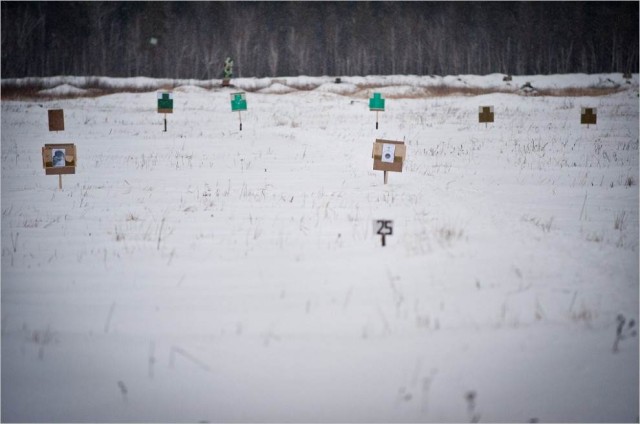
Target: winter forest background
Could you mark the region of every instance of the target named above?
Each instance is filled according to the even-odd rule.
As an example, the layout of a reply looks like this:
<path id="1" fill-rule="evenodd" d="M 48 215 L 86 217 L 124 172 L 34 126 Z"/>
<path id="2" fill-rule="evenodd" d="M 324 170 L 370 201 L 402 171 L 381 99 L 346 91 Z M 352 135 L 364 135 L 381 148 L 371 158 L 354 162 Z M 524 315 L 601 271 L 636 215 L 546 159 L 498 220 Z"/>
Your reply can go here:
<path id="1" fill-rule="evenodd" d="M 235 60 L 234 77 L 413 74 L 422 75 L 488 74 L 497 72 L 517 75 L 567 73 L 638 72 L 638 2 L 10 2 L 2 1 L 2 77 L 70 75 L 94 75 L 118 77 L 137 76 L 204 79 L 220 78 L 225 57 L 230 56 Z"/>

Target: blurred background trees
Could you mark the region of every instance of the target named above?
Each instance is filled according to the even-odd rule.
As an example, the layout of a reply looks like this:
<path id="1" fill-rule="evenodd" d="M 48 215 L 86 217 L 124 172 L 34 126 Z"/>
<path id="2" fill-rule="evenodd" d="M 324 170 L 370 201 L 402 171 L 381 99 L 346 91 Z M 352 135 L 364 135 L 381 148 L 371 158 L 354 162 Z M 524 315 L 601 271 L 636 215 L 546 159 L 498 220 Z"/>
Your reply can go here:
<path id="1" fill-rule="evenodd" d="M 5 2 L 1 6 L 1 33 L 2 77 L 85 75 L 124 77 L 138 76 L 205 79 L 221 78 L 225 57 L 230 56 L 234 61 L 235 77 L 402 74 L 433 74 L 442 75 L 503 73 L 520 75 L 561 73 L 638 72 L 638 2 L 98 2 Z"/>

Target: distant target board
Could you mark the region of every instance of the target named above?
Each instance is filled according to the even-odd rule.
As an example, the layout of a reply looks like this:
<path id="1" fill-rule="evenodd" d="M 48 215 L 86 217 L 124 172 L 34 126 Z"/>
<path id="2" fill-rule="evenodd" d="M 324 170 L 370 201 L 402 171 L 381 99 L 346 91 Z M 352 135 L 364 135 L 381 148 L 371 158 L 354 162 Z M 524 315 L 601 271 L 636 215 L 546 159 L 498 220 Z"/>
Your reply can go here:
<path id="1" fill-rule="evenodd" d="M 167 132 L 167 119 L 166 114 L 173 114 L 173 93 L 169 92 L 157 92 L 157 109 L 158 113 L 164 113 L 164 132 Z"/>
<path id="2" fill-rule="evenodd" d="M 394 141 L 390 140 L 376 139 L 373 148 L 372 156 L 374 160 L 373 169 L 384 171 L 384 182 L 386 185 L 388 178 L 388 172 L 402 172 L 404 162 L 406 155 L 406 147 L 403 141 Z"/>
<path id="3" fill-rule="evenodd" d="M 45 144 L 42 150 L 42 164 L 46 175 L 75 174 L 77 161 L 75 144 Z"/>
<path id="4" fill-rule="evenodd" d="M 247 110 L 247 106 L 246 95 L 244 92 L 239 92 L 235 93 L 231 93 L 231 108 L 232 112 L 238 112 L 239 120 L 239 130 L 242 131 L 242 127 L 241 112 Z"/>
<path id="5" fill-rule="evenodd" d="M 157 92 L 157 107 L 158 113 L 173 113 L 173 93 L 169 92 Z"/>
<path id="6" fill-rule="evenodd" d="M 373 93 L 373 97 L 369 99 L 369 105 L 370 111 L 376 111 L 376 128 L 377 130 L 379 125 L 378 118 L 378 112 L 385 112 L 385 100 L 381 93 Z"/>
<path id="7" fill-rule="evenodd" d="M 75 174 L 75 170 L 77 162 L 76 148 L 74 144 L 46 144 L 42 149 L 43 166 L 47 175 L 52 175 Z"/>
<path id="8" fill-rule="evenodd" d="M 479 123 L 485 123 L 485 124 L 494 122 L 494 107 L 492 106 L 480 106 L 479 109 Z"/>
<path id="9" fill-rule="evenodd" d="M 64 131 L 64 114 L 63 109 L 49 109 L 48 112 L 48 117 L 49 131 Z"/>
<path id="10" fill-rule="evenodd" d="M 232 111 L 245 111 L 247 110 L 247 106 L 246 95 L 244 92 L 240 92 L 236 93 L 232 93 L 231 96 L 231 107 Z"/>
<path id="11" fill-rule="evenodd" d="M 581 108 L 581 124 L 586 124 L 587 126 L 591 124 L 596 125 L 597 121 L 597 108 L 588 108 L 585 107 Z"/>
<path id="12" fill-rule="evenodd" d="M 76 148 L 74 144 L 46 144 L 42 149 L 43 166 L 47 175 L 58 175 L 59 179 L 58 185 L 60 190 L 62 190 L 62 175 L 69 174 L 75 174 L 75 169 L 77 162 Z"/>
<path id="13" fill-rule="evenodd" d="M 370 111 L 384 111 L 385 109 L 385 99 L 383 98 L 381 93 L 373 93 L 373 97 L 369 99 L 369 105 Z"/>

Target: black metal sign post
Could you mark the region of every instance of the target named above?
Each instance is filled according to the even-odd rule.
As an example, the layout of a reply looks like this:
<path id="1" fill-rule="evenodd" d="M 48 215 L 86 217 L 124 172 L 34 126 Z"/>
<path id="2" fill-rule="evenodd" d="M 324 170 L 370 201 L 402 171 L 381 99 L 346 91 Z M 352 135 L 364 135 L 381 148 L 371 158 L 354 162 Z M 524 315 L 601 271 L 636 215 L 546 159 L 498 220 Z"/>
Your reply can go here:
<path id="1" fill-rule="evenodd" d="M 157 95 L 158 113 L 164 113 L 164 132 L 167 132 L 167 113 L 173 113 L 173 93 L 169 92 L 158 92 Z"/>

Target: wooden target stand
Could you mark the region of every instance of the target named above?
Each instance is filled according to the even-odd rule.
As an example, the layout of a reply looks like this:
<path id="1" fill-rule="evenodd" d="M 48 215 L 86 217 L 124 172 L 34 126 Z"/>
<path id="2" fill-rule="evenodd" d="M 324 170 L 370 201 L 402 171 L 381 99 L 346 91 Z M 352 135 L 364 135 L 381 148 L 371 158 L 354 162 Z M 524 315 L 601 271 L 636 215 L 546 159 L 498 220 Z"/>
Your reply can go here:
<path id="1" fill-rule="evenodd" d="M 377 139 L 373 145 L 372 158 L 374 159 L 373 168 L 375 170 L 380 170 L 384 172 L 384 184 L 388 184 L 388 172 L 402 172 L 404 161 L 406 157 L 406 147 L 403 141 L 395 141 L 389 140 Z"/>
<path id="2" fill-rule="evenodd" d="M 70 143 L 58 143 L 56 144 L 46 144 L 42 149 L 43 168 L 45 169 L 45 175 L 58 175 L 58 188 L 62 191 L 62 175 L 69 174 L 75 174 L 75 169 L 77 162 L 77 156 L 75 144 Z M 58 133 L 65 130 L 64 117 L 64 113 L 63 109 L 50 109 L 48 112 L 48 123 L 49 131 Z"/>
<path id="3" fill-rule="evenodd" d="M 77 153 L 75 145 L 70 143 L 66 143 L 62 144 L 46 144 L 42 149 L 43 167 L 45 170 L 45 175 L 58 175 L 59 179 L 58 189 L 62 190 L 62 175 L 69 174 L 75 174 L 75 170 L 77 163 Z"/>

